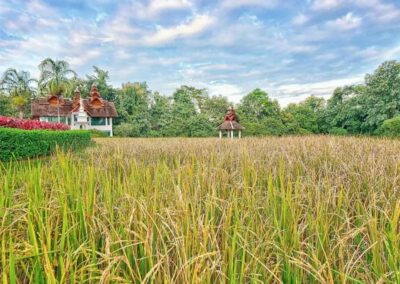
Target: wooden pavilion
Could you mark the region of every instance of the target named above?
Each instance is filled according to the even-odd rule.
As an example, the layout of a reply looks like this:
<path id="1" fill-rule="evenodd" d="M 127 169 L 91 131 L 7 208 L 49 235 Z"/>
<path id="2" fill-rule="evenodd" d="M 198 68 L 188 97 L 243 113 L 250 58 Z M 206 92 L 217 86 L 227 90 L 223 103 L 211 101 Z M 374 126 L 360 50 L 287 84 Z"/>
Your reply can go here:
<path id="1" fill-rule="evenodd" d="M 219 136 L 220 140 L 223 136 L 223 132 L 225 132 L 227 137 L 233 139 L 234 137 L 234 133 L 237 132 L 238 134 L 237 138 L 241 138 L 241 133 L 244 128 L 244 127 L 239 124 L 239 119 L 234 110 L 233 107 L 229 107 L 226 113 L 224 118 L 224 122 L 218 126 Z"/>

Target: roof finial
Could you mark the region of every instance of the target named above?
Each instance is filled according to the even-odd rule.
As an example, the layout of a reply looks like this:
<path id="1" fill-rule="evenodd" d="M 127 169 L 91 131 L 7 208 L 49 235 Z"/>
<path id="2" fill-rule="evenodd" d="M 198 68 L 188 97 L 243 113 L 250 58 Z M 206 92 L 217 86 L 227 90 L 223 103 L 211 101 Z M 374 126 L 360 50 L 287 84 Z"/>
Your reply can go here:
<path id="1" fill-rule="evenodd" d="M 96 97 L 100 97 L 100 94 L 97 87 L 95 83 L 93 83 L 90 91 L 90 95 L 92 98 Z"/>

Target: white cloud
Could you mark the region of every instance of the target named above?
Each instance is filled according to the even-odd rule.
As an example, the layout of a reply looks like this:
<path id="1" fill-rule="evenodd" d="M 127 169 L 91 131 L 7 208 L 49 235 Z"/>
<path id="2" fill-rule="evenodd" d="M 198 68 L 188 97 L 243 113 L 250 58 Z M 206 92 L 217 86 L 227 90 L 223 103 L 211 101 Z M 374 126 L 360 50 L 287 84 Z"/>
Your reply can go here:
<path id="1" fill-rule="evenodd" d="M 305 24 L 309 21 L 309 17 L 301 13 L 299 14 L 294 18 L 293 17 L 292 23 L 297 26 L 300 26 Z"/>
<path id="2" fill-rule="evenodd" d="M 231 97 L 241 95 L 243 94 L 243 89 L 238 86 L 233 84 L 223 83 L 221 84 L 214 84 L 208 85 L 208 88 L 211 95 L 221 95 L 229 97 L 232 99 L 234 99 Z"/>
<path id="3" fill-rule="evenodd" d="M 148 12 L 153 15 L 155 15 L 162 11 L 167 10 L 174 10 L 187 9 L 191 7 L 192 5 L 189 1 L 185 0 L 152 0 L 149 5 L 148 8 Z"/>
<path id="4" fill-rule="evenodd" d="M 222 3 L 222 7 L 227 8 L 235 8 L 245 6 L 259 6 L 267 8 L 271 8 L 276 6 L 278 3 L 278 1 L 276 0 L 224 0 Z"/>
<path id="5" fill-rule="evenodd" d="M 314 0 L 311 5 L 311 9 L 319 11 L 328 11 L 333 9 L 347 7 L 351 6 L 355 6 L 363 8 L 369 10 L 368 15 L 375 21 L 383 23 L 398 20 L 400 16 L 400 8 L 390 3 L 386 3 L 382 0 Z"/>
<path id="6" fill-rule="evenodd" d="M 351 78 L 329 80 L 311 83 L 285 84 L 275 87 L 271 92 L 271 97 L 276 98 L 282 106 L 286 106 L 287 104 L 295 102 L 299 102 L 303 100 L 307 97 L 311 95 L 321 96 L 326 98 L 331 96 L 334 90 L 338 87 L 355 84 L 359 84 L 363 82 L 364 75 L 358 75 Z"/>
<path id="7" fill-rule="evenodd" d="M 400 9 L 392 4 L 387 4 L 382 2 L 378 0 L 363 0 L 365 1 L 358 0 L 360 6 L 366 6 L 370 8 L 371 10 L 369 14 L 370 17 L 374 20 L 378 22 L 384 23 L 393 21 L 397 20 L 398 21 L 400 17 Z"/>
<path id="8" fill-rule="evenodd" d="M 81 56 L 80 52 L 75 54 L 71 56 L 67 56 L 66 59 L 72 66 L 81 67 L 88 65 L 93 65 L 94 60 L 100 58 L 103 54 L 102 50 L 98 49 L 91 49 L 85 52 L 85 56 Z"/>
<path id="9" fill-rule="evenodd" d="M 31 0 L 33 1 L 29 1 L 29 3 L 26 7 L 28 12 L 34 15 L 52 15 L 56 13 L 56 12 L 51 6 L 47 5 L 41 1 L 39 0 Z"/>
<path id="10" fill-rule="evenodd" d="M 389 49 L 384 52 L 383 51 L 382 57 L 382 61 L 385 60 L 399 60 L 400 58 L 400 44 L 397 46 L 393 47 Z"/>
<path id="11" fill-rule="evenodd" d="M 126 7 L 120 7 L 115 13 L 111 19 L 104 21 L 104 25 L 97 32 L 97 41 L 102 42 L 109 43 L 113 44 L 117 46 L 127 47 L 131 47 L 135 45 L 137 41 L 141 36 L 142 31 L 134 25 L 131 21 L 132 17 L 131 10 Z"/>
<path id="12" fill-rule="evenodd" d="M 327 52 L 325 53 L 320 54 L 316 56 L 315 55 L 315 59 L 317 59 L 319 61 L 325 61 L 323 62 L 332 61 L 338 59 L 338 54 L 333 52 Z"/>
<path id="13" fill-rule="evenodd" d="M 314 10 L 329 10 L 334 9 L 340 7 L 343 3 L 345 1 L 341 0 L 314 0 L 312 3 L 311 8 Z"/>
<path id="14" fill-rule="evenodd" d="M 360 26 L 362 22 L 362 18 L 354 15 L 350 12 L 348 13 L 342 17 L 338 18 L 335 20 L 329 21 L 326 23 L 327 27 L 332 28 L 336 30 L 342 30 L 342 31 L 355 29 L 356 28 Z"/>
<path id="15" fill-rule="evenodd" d="M 150 0 L 145 2 L 141 1 L 132 1 L 130 2 L 122 1 L 119 5 L 120 14 L 128 13 L 128 18 L 131 19 L 149 20 L 160 16 L 161 13 L 166 12 L 173 10 L 192 10 L 193 4 L 188 0 Z"/>
<path id="16" fill-rule="evenodd" d="M 191 21 L 181 24 L 177 26 L 165 28 L 163 27 L 158 29 L 154 34 L 149 36 L 145 40 L 147 44 L 154 45 L 158 45 L 166 43 L 172 41 L 176 39 L 190 36 L 201 33 L 211 26 L 214 22 L 214 18 L 208 15 L 198 15 L 191 20 Z"/>

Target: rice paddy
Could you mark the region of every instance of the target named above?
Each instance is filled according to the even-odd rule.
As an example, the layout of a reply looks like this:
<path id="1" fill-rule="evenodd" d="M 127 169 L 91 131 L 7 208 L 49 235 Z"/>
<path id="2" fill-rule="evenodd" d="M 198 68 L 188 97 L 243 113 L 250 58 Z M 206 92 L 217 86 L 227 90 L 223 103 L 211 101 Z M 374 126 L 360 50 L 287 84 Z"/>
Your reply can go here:
<path id="1" fill-rule="evenodd" d="M 0 276 L 3 283 L 400 283 L 400 190 L 400 141 L 368 138 L 342 138 L 322 136 L 250 139 L 238 140 L 192 139 L 96 139 L 96 145 L 81 153 L 59 153 L 47 159 L 0 163 Z"/>

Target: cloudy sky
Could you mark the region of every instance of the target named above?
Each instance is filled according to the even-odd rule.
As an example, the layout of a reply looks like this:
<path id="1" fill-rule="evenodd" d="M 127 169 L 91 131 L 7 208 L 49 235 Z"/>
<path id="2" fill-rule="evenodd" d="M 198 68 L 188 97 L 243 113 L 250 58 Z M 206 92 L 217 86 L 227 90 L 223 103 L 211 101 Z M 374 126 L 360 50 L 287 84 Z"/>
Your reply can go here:
<path id="1" fill-rule="evenodd" d="M 400 0 L 394 0 L 186 0 L 63 0 L 0 0 L 0 73 L 10 66 L 30 71 L 33 76 L 38 75 L 37 64 L 46 57 L 67 60 L 80 76 L 91 73 L 93 64 L 110 71 L 112 85 L 116 87 L 127 81 L 147 81 L 151 89 L 169 95 L 180 85 L 187 84 L 208 89 L 210 94 L 221 94 L 236 102 L 249 91 L 257 87 L 262 88 L 284 105 L 301 100 L 310 94 L 329 96 L 336 86 L 362 82 L 365 73 L 371 73 L 383 60 L 400 59 Z"/>

